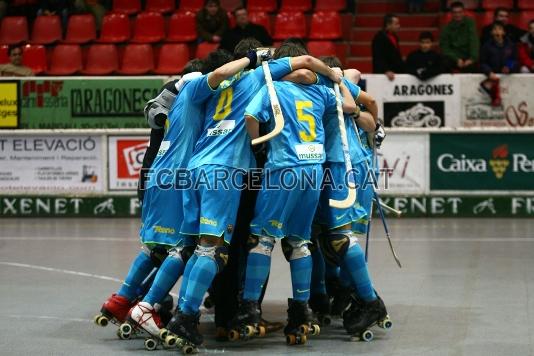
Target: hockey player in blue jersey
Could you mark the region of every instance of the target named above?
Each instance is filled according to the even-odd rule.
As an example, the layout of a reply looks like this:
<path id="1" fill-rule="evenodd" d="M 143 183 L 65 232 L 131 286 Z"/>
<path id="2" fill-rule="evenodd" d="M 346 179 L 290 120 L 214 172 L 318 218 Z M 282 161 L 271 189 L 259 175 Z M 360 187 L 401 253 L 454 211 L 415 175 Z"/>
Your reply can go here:
<path id="1" fill-rule="evenodd" d="M 251 98 L 265 82 L 263 68 L 254 68 L 261 63 L 262 57 L 254 50 L 259 44 L 256 40 L 245 39 L 236 46 L 236 52 L 241 53 L 243 57 L 216 70 L 208 75 L 206 81 L 212 91 L 206 105 L 203 131 L 197 143 L 194 154 L 187 167 L 193 182 L 203 180 L 205 184 L 199 185 L 197 190 L 185 191 L 183 204 L 186 211 L 181 232 L 199 239 L 198 246 L 187 265 L 180 293 L 179 310 L 169 324 L 169 330 L 197 346 L 203 342 L 203 336 L 198 332 L 199 308 L 203 297 L 217 272 L 225 266 L 228 256 L 228 244 L 231 240 L 240 198 L 240 187 L 245 171 L 255 164 L 249 145 L 244 123 L 244 111 Z M 296 58 L 288 58 L 270 62 L 269 66 L 273 79 L 279 79 L 293 70 L 307 67 L 338 81 L 339 77 L 323 63 L 313 57 L 304 56 Z M 231 177 L 231 182 L 223 189 L 214 189 L 217 177 L 221 175 Z"/>
<path id="2" fill-rule="evenodd" d="M 324 133 L 322 121 L 323 113 L 336 113 L 336 100 L 333 90 L 317 85 L 302 85 L 287 81 L 279 81 L 274 83 L 285 122 L 282 132 L 268 143 L 267 159 L 262 187 L 256 203 L 254 218 L 251 223 L 251 235 L 249 239 L 250 252 L 248 256 L 243 300 L 234 321 L 233 339 L 250 336 L 251 330 L 258 332 L 259 315 L 258 300 L 270 268 L 271 251 L 277 239 L 282 239 L 282 247 L 286 258 L 290 263 L 293 297 L 288 299 L 288 322 L 284 330 L 289 344 L 304 343 L 311 321 L 307 305 L 310 291 L 310 282 L 312 265 L 308 244 L 310 239 L 312 218 L 319 199 L 322 176 L 322 164 L 325 158 L 324 149 Z M 273 125 L 273 117 L 267 86 L 263 86 L 245 110 L 246 123 L 250 138 L 255 139 L 259 134 L 259 123 L 268 123 L 271 130 Z M 274 58 L 282 58 L 304 54 L 300 47 L 292 44 L 285 44 L 276 50 Z M 346 100 L 343 104 L 344 111 L 353 112 L 356 106 L 345 86 L 341 85 Z M 274 185 L 269 188 L 269 182 Z M 301 325 L 304 329 L 299 331 Z"/>

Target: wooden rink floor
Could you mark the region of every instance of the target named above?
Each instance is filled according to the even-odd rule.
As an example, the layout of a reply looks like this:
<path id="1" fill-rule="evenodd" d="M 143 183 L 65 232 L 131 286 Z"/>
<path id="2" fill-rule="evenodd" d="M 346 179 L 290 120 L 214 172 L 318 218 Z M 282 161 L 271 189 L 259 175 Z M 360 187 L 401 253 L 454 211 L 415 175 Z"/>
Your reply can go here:
<path id="1" fill-rule="evenodd" d="M 323 328 L 320 337 L 312 337 L 306 345 L 287 347 L 281 333 L 241 343 L 218 343 L 213 340 L 212 314 L 205 314 L 202 325 L 207 341 L 201 353 L 274 355 L 291 354 L 392 355 L 534 355 L 534 219 L 389 219 L 390 228 L 403 268 L 399 269 L 395 264 L 378 220 L 374 222 L 369 261 L 370 270 L 376 288 L 384 300 L 394 324 L 393 329 L 388 332 L 375 328 L 375 340 L 369 343 L 351 342 L 341 327 L 341 320 L 335 320 L 332 326 Z M 118 339 L 113 324 L 103 329 L 92 322 L 104 299 L 117 290 L 139 248 L 137 236 L 138 219 L 0 219 L 0 355 L 124 355 L 135 354 L 168 355 L 179 353 L 175 350 L 144 351 L 142 338 L 123 341 Z M 275 247 L 268 290 L 264 304 L 264 316 L 269 320 L 285 321 L 288 296 L 291 292 L 289 269 L 279 247 Z"/>

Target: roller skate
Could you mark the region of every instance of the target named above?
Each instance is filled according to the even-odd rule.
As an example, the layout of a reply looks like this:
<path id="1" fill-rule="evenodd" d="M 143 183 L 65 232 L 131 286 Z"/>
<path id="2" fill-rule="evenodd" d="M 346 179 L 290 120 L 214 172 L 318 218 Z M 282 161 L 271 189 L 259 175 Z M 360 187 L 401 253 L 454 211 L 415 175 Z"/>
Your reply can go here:
<path id="1" fill-rule="evenodd" d="M 149 336 L 144 343 L 145 349 L 151 351 L 156 349 L 158 345 L 162 343 L 168 335 L 168 331 L 162 327 L 162 323 L 159 315 L 157 312 L 156 308 L 145 302 L 140 302 L 131 310 L 126 322 L 121 325 L 118 332 L 120 338 L 127 339 L 142 332 L 146 332 Z"/>
<path id="2" fill-rule="evenodd" d="M 260 327 L 264 327 L 266 332 L 266 334 L 273 333 L 280 330 L 284 328 L 284 323 L 280 322 L 271 322 L 261 318 L 260 323 L 259 322 Z"/>
<path id="3" fill-rule="evenodd" d="M 94 317 L 94 322 L 98 325 L 104 327 L 108 325 L 111 321 L 112 324 L 119 325 L 124 322 L 127 316 L 129 311 L 134 304 L 124 297 L 116 294 L 112 294 L 104 303 L 101 308 L 100 314 Z"/>
<path id="4" fill-rule="evenodd" d="M 332 296 L 333 298 L 331 304 L 331 315 L 334 317 L 342 317 L 344 312 L 350 307 L 352 299 L 351 296 L 353 291 L 350 287 L 346 287 L 339 285 L 335 290 Z"/>
<path id="5" fill-rule="evenodd" d="M 385 306 L 381 298 L 377 294 L 377 299 L 371 302 L 361 302 L 360 309 L 354 316 L 354 319 L 349 319 L 347 314 L 347 318 L 344 322 L 344 326 L 347 331 L 347 333 L 351 335 L 351 340 L 354 341 L 360 340 L 368 342 L 373 339 L 374 335 L 370 328 L 375 325 L 387 330 L 391 328 L 393 324 L 388 314 Z"/>
<path id="6" fill-rule="evenodd" d="M 310 298 L 309 303 L 310 308 L 314 313 L 319 322 L 320 326 L 327 326 L 331 324 L 331 319 L 330 312 L 331 308 L 330 299 L 328 295 L 324 294 L 312 294 Z"/>
<path id="7" fill-rule="evenodd" d="M 261 317 L 258 302 L 254 301 L 243 300 L 240 304 L 237 314 L 230 323 L 230 330 L 228 336 L 229 341 L 246 340 L 255 336 L 258 337 L 263 337 L 266 333 L 265 327 L 259 325 Z"/>
<path id="8" fill-rule="evenodd" d="M 166 325 L 170 322 L 174 308 L 174 301 L 171 295 L 168 294 L 161 302 L 155 305 L 155 308 L 157 311 L 161 320 L 162 325 Z"/>
<path id="9" fill-rule="evenodd" d="M 229 341 L 228 330 L 226 327 L 218 326 L 216 326 L 215 336 L 215 340 L 219 342 L 222 342 Z"/>
<path id="10" fill-rule="evenodd" d="M 191 315 L 185 314 L 178 310 L 177 310 L 167 327 L 169 334 L 165 339 L 164 344 L 167 347 L 175 347 L 180 348 L 183 354 L 189 354 L 198 353 L 198 346 L 203 343 L 203 336 L 199 333 L 198 328 L 200 313 L 196 315 Z"/>
<path id="11" fill-rule="evenodd" d="M 320 332 L 320 328 L 318 324 L 312 321 L 311 314 L 308 308 L 307 302 L 300 301 L 289 298 L 288 301 L 288 309 L 287 311 L 288 315 L 287 324 L 284 329 L 284 333 L 286 336 L 286 342 L 288 345 L 305 344 L 307 340 L 307 335 L 318 335 Z"/>
<path id="12" fill-rule="evenodd" d="M 359 318 L 362 311 L 362 308 L 363 302 L 359 297 L 354 294 L 353 293 L 351 304 L 349 308 L 343 314 L 343 327 L 346 329 L 355 320 Z"/>

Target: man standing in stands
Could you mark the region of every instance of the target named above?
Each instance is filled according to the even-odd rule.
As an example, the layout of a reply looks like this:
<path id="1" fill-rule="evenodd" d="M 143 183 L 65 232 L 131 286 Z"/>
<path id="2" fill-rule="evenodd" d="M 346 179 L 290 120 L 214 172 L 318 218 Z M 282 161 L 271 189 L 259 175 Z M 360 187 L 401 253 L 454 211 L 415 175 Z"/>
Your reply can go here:
<path id="1" fill-rule="evenodd" d="M 220 43 L 222 34 L 228 29 L 228 18 L 225 10 L 220 7 L 220 0 L 206 0 L 202 9 L 196 14 L 196 26 L 200 42 L 207 41 L 207 42 Z"/>
<path id="2" fill-rule="evenodd" d="M 509 23 L 509 10 L 503 7 L 498 7 L 494 12 L 493 22 L 500 22 L 504 27 L 507 36 L 514 44 L 518 43 L 520 38 L 525 34 L 525 31 L 519 28 L 514 25 Z M 492 39 L 492 28 L 493 24 L 489 24 L 482 29 L 481 44 L 482 46 L 487 42 Z"/>
<path id="3" fill-rule="evenodd" d="M 31 69 L 23 65 L 22 64 L 22 45 L 14 45 L 9 47 L 8 52 L 10 63 L 0 65 L 0 76 L 6 77 L 19 76 L 32 76 L 34 75 Z"/>
<path id="4" fill-rule="evenodd" d="M 222 38 L 220 47 L 227 50 L 232 53 L 233 53 L 235 47 L 242 39 L 249 38 L 253 38 L 259 41 L 264 46 L 271 46 L 273 42 L 271 37 L 267 31 L 263 26 L 249 22 L 248 13 L 246 8 L 242 6 L 235 9 L 233 13 L 236 21 L 236 26 L 230 30 L 226 31 Z"/>
<path id="5" fill-rule="evenodd" d="M 400 22 L 398 17 L 393 14 L 387 14 L 384 18 L 384 28 L 376 34 L 372 42 L 373 68 L 373 73 L 382 73 L 386 75 L 389 80 L 394 80 L 396 73 L 404 73 L 405 67 L 401 54 L 399 44 L 399 39 L 397 34 L 400 29 Z"/>
<path id="6" fill-rule="evenodd" d="M 440 38 L 440 43 L 445 60 L 447 69 L 453 71 L 457 71 L 465 73 L 476 72 L 476 64 L 479 54 L 479 41 L 476 29 L 475 21 L 471 18 L 465 15 L 465 9 L 462 2 L 457 1 L 450 5 L 452 15 L 452 19 L 448 24 L 443 27 Z"/>

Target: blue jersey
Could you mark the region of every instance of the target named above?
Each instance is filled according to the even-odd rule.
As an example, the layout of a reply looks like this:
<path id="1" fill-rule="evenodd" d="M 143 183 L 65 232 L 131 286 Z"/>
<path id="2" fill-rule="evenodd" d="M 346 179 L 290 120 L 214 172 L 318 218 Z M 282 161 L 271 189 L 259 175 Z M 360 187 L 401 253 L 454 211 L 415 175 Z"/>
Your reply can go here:
<path id="1" fill-rule="evenodd" d="M 244 111 L 249 102 L 265 82 L 263 67 L 254 70 L 242 71 L 230 79 L 221 83 L 217 89 L 212 91 L 212 94 L 206 103 L 204 125 L 203 130 L 195 148 L 194 154 L 187 169 L 193 169 L 206 164 L 219 165 L 241 169 L 247 169 L 255 165 L 255 162 L 250 147 L 244 121 Z M 278 80 L 292 71 L 289 57 L 269 62 L 269 66 L 273 80 Z"/>
<path id="2" fill-rule="evenodd" d="M 285 81 L 273 83 L 275 87 L 285 121 L 284 127 L 281 133 L 269 141 L 268 160 L 265 167 L 273 170 L 288 167 L 321 163 L 325 161 L 324 143 L 325 139 L 322 120 L 324 115 L 331 115 L 336 113 L 336 98 L 333 90 L 321 85 L 303 85 Z M 245 115 L 252 116 L 260 122 L 267 122 L 269 132 L 275 126 L 266 84 L 257 94 L 246 109 Z"/>
<path id="3" fill-rule="evenodd" d="M 202 119 L 204 116 L 204 110 L 203 105 L 191 102 L 190 98 L 195 96 L 200 97 L 205 99 L 210 92 L 204 75 L 185 83 L 183 87 L 176 97 L 170 110 L 165 125 L 165 134 L 157 155 L 151 168 L 150 178 L 147 183 L 147 189 L 153 186 L 173 184 L 175 176 L 175 170 L 179 168 L 185 168 L 190 160 L 196 142 L 200 135 L 202 127 Z"/>
<path id="4" fill-rule="evenodd" d="M 325 159 L 329 162 L 335 162 L 339 163 L 344 162 L 344 158 L 340 136 L 339 125 L 336 114 L 335 121 L 330 118 L 326 117 L 324 122 L 326 139 L 325 145 L 327 158 Z M 365 158 L 365 151 L 361 146 L 356 136 L 357 134 L 351 115 L 347 114 L 344 114 L 345 122 L 345 127 L 347 135 L 347 140 L 349 147 L 349 152 L 352 163 L 357 163 L 361 161 Z M 360 87 L 343 78 L 343 82 L 348 89 L 355 100 L 357 100 L 361 91 Z M 333 88 L 333 82 L 324 76 L 319 75 L 318 83 Z"/>

